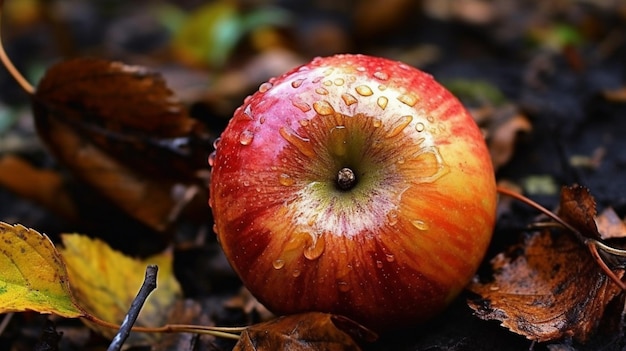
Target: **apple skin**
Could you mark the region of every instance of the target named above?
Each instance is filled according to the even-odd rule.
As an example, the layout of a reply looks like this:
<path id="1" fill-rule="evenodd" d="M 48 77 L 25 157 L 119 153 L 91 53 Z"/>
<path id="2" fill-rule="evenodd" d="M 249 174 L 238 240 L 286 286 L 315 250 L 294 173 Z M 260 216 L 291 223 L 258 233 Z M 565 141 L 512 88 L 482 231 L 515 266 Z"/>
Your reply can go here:
<path id="1" fill-rule="evenodd" d="M 438 313 L 458 295 L 475 273 L 489 244 L 495 219 L 496 194 L 494 174 L 489 154 L 480 130 L 460 102 L 428 74 L 398 62 L 364 55 L 338 55 L 314 60 L 264 84 L 236 110 L 209 160 L 212 167 L 209 202 L 214 216 L 214 230 L 230 263 L 248 289 L 269 309 L 278 314 L 318 311 L 343 315 L 379 332 L 424 322 Z M 353 171 L 357 181 L 348 189 L 337 186 L 338 171 L 345 167 Z"/>

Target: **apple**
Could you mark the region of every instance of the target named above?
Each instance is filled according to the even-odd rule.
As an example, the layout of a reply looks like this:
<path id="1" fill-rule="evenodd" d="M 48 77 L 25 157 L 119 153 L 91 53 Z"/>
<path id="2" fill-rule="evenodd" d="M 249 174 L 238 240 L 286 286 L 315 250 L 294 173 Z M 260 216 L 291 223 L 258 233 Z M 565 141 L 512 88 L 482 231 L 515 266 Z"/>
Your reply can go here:
<path id="1" fill-rule="evenodd" d="M 460 102 L 428 74 L 400 62 L 362 55 L 339 55 L 316 59 L 264 84 L 236 110 L 209 160 L 212 167 L 209 201 L 214 218 L 214 230 L 230 263 L 245 285 L 266 307 L 278 314 L 318 311 L 343 315 L 377 331 L 422 323 L 439 312 L 458 295 L 475 273 L 490 241 L 495 218 L 496 192 L 493 167 L 482 134 Z"/>

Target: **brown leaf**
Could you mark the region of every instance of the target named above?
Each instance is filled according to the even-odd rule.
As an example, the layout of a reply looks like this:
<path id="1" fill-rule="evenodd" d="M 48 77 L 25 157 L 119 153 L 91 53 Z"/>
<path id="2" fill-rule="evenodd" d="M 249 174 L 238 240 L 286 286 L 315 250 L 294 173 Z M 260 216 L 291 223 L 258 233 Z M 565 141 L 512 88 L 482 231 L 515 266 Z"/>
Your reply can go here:
<path id="1" fill-rule="evenodd" d="M 171 195 L 176 184 L 189 185 L 200 182 L 197 175 L 206 173 L 206 161 L 210 148 L 199 124 L 187 116 L 185 108 L 174 97 L 160 76 L 143 68 L 99 59 L 77 59 L 60 63 L 50 68 L 40 83 L 33 98 L 33 105 L 38 132 L 59 161 L 71 170 L 74 175 L 91 186 L 127 213 L 155 229 L 164 230 L 170 216 L 179 204 Z"/>
<path id="2" fill-rule="evenodd" d="M 469 289 L 481 297 L 469 301 L 470 306 L 478 317 L 487 320 L 493 319 L 501 321 L 503 326 L 529 339 L 541 342 L 570 337 L 582 342 L 588 339 L 598 326 L 608 303 L 621 293 L 621 289 L 607 277 L 588 253 L 586 248 L 580 244 L 570 235 L 552 235 L 547 231 L 529 236 L 525 242 L 495 257 L 491 262 L 495 274 L 493 282 L 486 283 L 472 282 Z"/>
<path id="3" fill-rule="evenodd" d="M 335 350 L 361 350 L 355 340 L 371 342 L 376 339 L 376 335 L 372 332 L 347 318 L 318 312 L 312 312 L 301 314 L 281 317 L 271 321 L 251 326 L 243 332 L 233 351 L 253 350 L 257 351 L 268 350 Z"/>
<path id="4" fill-rule="evenodd" d="M 599 232 L 603 240 L 617 238 L 622 238 L 626 237 L 626 224 L 616 213 L 611 207 L 607 207 L 596 219 L 596 224 Z"/>
<path id="5" fill-rule="evenodd" d="M 558 213 L 559 217 L 576 229 L 583 235 L 590 238 L 599 239 L 600 235 L 596 226 L 595 217 L 597 213 L 595 200 L 590 193 L 588 188 L 578 185 L 563 187 L 561 191 L 560 206 Z"/>
<path id="6" fill-rule="evenodd" d="M 519 134 L 532 131 L 532 125 L 526 116 L 519 112 L 515 106 L 509 105 L 505 105 L 495 110 L 495 120 L 489 128 L 489 149 L 495 170 L 498 169 L 509 161 L 513 154 Z"/>

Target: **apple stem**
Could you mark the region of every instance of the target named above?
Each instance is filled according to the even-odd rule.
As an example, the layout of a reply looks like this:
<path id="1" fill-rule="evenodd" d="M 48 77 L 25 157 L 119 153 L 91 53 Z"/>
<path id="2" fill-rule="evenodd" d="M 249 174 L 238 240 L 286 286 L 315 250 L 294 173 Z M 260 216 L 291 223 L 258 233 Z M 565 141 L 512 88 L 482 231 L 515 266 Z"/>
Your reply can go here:
<path id="1" fill-rule="evenodd" d="M 357 181 L 356 176 L 353 170 L 347 167 L 345 167 L 338 171 L 337 184 L 340 189 L 345 191 L 349 190 L 355 186 Z"/>
<path id="2" fill-rule="evenodd" d="M 1 34 L 1 29 L 0 31 L 0 61 L 5 67 L 26 93 L 30 95 L 34 95 L 35 89 L 24 77 L 16 68 L 11 61 L 5 51 L 3 46 Z M 1 19 L 3 14 L 2 11 L 4 3 L 4 0 L 0 0 L 0 30 L 2 24 Z"/>
<path id="3" fill-rule="evenodd" d="M 523 195 L 506 188 L 497 185 L 497 193 L 511 197 L 536 209 L 552 219 L 559 224 L 559 225 L 573 233 L 578 240 L 587 247 L 592 257 L 608 277 L 623 290 L 626 290 L 626 284 L 609 268 L 604 260 L 601 256 L 599 250 L 601 250 L 606 253 L 621 257 L 626 257 L 626 251 L 613 248 L 595 239 L 586 237 L 578 230 L 566 222 L 558 216 L 539 204 Z"/>

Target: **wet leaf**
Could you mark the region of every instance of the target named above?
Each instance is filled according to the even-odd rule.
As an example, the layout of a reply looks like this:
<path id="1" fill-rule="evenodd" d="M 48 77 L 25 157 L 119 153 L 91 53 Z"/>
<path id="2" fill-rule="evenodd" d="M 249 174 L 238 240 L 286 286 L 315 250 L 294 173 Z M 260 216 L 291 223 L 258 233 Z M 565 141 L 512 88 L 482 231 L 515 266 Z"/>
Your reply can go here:
<path id="1" fill-rule="evenodd" d="M 568 337 L 584 342 L 597 328 L 608 304 L 621 293 L 621 289 L 606 276 L 589 254 L 586 248 L 579 243 L 570 235 L 553 235 L 547 231 L 531 235 L 523 242 L 496 256 L 491 262 L 494 272 L 494 280 L 488 283 L 472 282 L 468 288 L 480 297 L 469 301 L 469 305 L 482 320 L 499 320 L 503 326 L 529 339 L 542 342 Z"/>
<path id="2" fill-rule="evenodd" d="M 63 261 L 52 243 L 47 236 L 18 224 L 12 225 L 0 222 L 0 314 L 10 312 L 35 311 L 41 313 L 51 313 L 70 318 L 75 318 L 85 315 L 78 306 L 73 299 L 69 284 L 68 274 Z"/>
<path id="3" fill-rule="evenodd" d="M 77 301 L 86 311 L 106 321 L 117 324 L 121 324 L 131 304 L 143 282 L 145 267 L 150 264 L 156 264 L 159 268 L 156 291 L 148 297 L 135 324 L 137 326 L 155 327 L 166 324 L 169 312 L 181 295 L 181 289 L 173 274 L 172 255 L 168 252 L 141 260 L 130 258 L 111 248 L 103 241 L 74 234 L 64 234 L 62 238 L 64 248 L 60 250 L 67 267 L 72 288 Z M 153 342 L 160 335 L 156 334 L 132 334 L 127 344 L 135 344 L 149 341 Z M 90 326 L 106 337 L 113 337 L 117 331 L 90 324 Z"/>
<path id="4" fill-rule="evenodd" d="M 590 193 L 588 188 L 578 185 L 563 187 L 561 191 L 560 206 L 558 213 L 559 217 L 578 230 L 585 236 L 594 239 L 600 239 L 600 234 L 596 226 L 595 217 L 597 213 L 595 200 Z"/>
<path id="5" fill-rule="evenodd" d="M 70 169 L 75 176 L 91 186 L 131 216 L 157 230 L 163 230 L 169 223 L 172 213 L 179 205 L 176 199 L 172 198 L 173 187 L 179 183 L 188 186 L 202 181 L 199 177 L 207 169 L 206 160 L 210 149 L 207 138 L 199 124 L 187 116 L 185 108 L 177 101 L 160 76 L 143 68 L 99 59 L 75 59 L 60 63 L 50 68 L 40 83 L 33 98 L 33 105 L 36 124 L 39 134 L 60 162 Z"/>
<path id="6" fill-rule="evenodd" d="M 323 313 L 313 312 L 302 314 L 281 317 L 271 321 L 251 326 L 243 332 L 239 341 L 233 350 L 237 351 L 252 350 L 256 351 L 281 349 L 286 350 L 357 350 L 361 349 L 355 340 L 372 342 L 376 337 L 374 333 L 347 318 Z"/>

